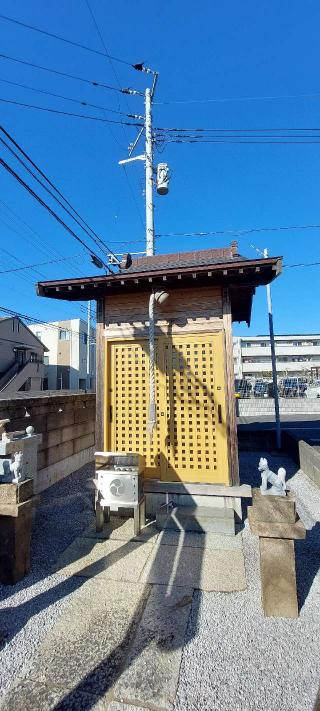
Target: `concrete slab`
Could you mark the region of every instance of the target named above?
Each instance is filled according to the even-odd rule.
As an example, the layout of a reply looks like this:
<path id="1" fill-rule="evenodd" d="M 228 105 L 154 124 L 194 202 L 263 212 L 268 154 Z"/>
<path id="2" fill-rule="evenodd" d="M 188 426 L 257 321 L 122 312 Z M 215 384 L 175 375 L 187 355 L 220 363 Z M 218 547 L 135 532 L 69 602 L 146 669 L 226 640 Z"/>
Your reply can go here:
<path id="1" fill-rule="evenodd" d="M 142 707 L 135 705 L 129 704 L 123 704 L 119 702 L 115 701 L 113 701 L 107 706 L 107 711 L 146 711 L 146 707 Z"/>
<path id="2" fill-rule="evenodd" d="M 306 530 L 301 520 L 299 520 L 294 523 L 285 523 L 260 521 L 255 518 L 255 508 L 248 506 L 248 517 L 250 528 L 253 534 L 257 535 L 260 537 L 270 538 L 297 539 L 304 539 L 306 536 Z"/>
<path id="3" fill-rule="evenodd" d="M 160 533 L 158 540 L 158 543 L 162 545 L 170 545 L 177 546 L 182 541 L 184 546 L 195 548 L 203 548 L 211 550 L 217 550 L 242 549 L 242 535 L 240 531 L 234 536 L 228 536 L 210 533 L 204 534 L 192 532 L 178 532 L 169 530 L 165 530 Z"/>
<path id="4" fill-rule="evenodd" d="M 104 577 L 109 580 L 118 580 L 130 582 L 137 582 L 148 558 L 153 548 L 153 544 L 146 544 L 139 542 L 112 540 L 98 540 L 87 538 L 78 538 L 63 552 L 55 566 L 55 571 L 66 576 Z"/>
<path id="5" fill-rule="evenodd" d="M 286 497 L 267 495 L 262 495 L 260 489 L 256 488 L 252 488 L 252 493 L 254 516 L 257 521 L 284 523 L 294 523 L 296 519 L 296 505 L 294 493 L 289 492 L 287 493 Z"/>
<path id="6" fill-rule="evenodd" d="M 189 586 L 206 591 L 217 591 L 224 592 L 240 591 L 246 589 L 246 580 L 243 554 L 241 550 L 213 550 L 191 547 L 186 547 L 182 544 L 178 546 L 162 545 L 154 545 L 152 553 L 139 580 L 149 583 L 163 585 L 170 589 L 174 586 Z"/>
<path id="7" fill-rule="evenodd" d="M 69 703 L 67 698 L 68 694 L 64 688 L 58 687 L 50 687 L 43 683 L 32 680 L 26 680 L 21 682 L 10 692 L 5 701 L 0 708 L 4 711 L 53 711 L 58 708 L 62 711 L 101 711 L 105 711 L 109 708 L 107 703 L 95 696 L 74 691 L 72 702 Z"/>
<path id="8" fill-rule="evenodd" d="M 80 694 L 87 693 L 96 695 L 101 699 L 108 693 L 121 671 L 149 593 L 149 588 L 141 585 L 117 583 L 109 580 L 107 585 L 101 580 L 89 580 L 73 597 L 63 616 L 49 634 L 35 656 L 28 678 L 50 687 L 59 686 L 65 689 L 70 702 L 70 708 L 78 708 L 72 705 L 75 693 Z"/>
<path id="9" fill-rule="evenodd" d="M 166 711 L 172 708 L 175 699 L 180 667 L 182 651 L 192 602 L 192 587 L 172 588 L 169 594 L 163 586 L 154 586 L 152 590 L 141 619 L 138 630 L 126 663 L 126 667 L 114 688 L 114 699 L 134 705 L 128 708 L 135 709 L 134 704 Z M 112 711 L 127 710 L 127 706 L 122 707 L 113 706 Z"/>
<path id="10" fill-rule="evenodd" d="M 162 529 L 169 529 L 179 531 L 190 531 L 198 533 L 213 533 L 234 536 L 235 532 L 234 513 L 233 509 L 223 507 L 204 507 L 178 506 L 167 512 L 163 509 L 157 513 L 156 518 L 158 527 Z"/>
<path id="11" fill-rule="evenodd" d="M 298 618 L 298 606 L 296 584 L 294 540 L 290 540 L 269 538 L 259 538 L 260 555 L 261 589 L 262 603 L 265 616 L 273 617 Z"/>
<path id="12" fill-rule="evenodd" d="M 98 540 L 126 540 L 141 541 L 151 543 L 155 543 L 159 535 L 159 531 L 154 522 L 148 523 L 146 527 L 143 528 L 138 536 L 134 536 L 134 522 L 133 518 L 126 518 L 112 515 L 110 521 L 104 525 L 103 531 L 97 533 L 95 521 L 84 531 L 81 537 L 94 538 Z"/>

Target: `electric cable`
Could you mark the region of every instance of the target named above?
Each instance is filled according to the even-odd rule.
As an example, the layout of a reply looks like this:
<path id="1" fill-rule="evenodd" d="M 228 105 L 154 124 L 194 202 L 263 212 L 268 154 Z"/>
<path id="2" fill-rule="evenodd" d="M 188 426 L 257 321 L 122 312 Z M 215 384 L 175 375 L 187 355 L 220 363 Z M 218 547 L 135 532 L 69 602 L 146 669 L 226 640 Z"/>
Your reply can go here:
<path id="1" fill-rule="evenodd" d="M 125 60 L 105 53 L 69 39 L 34 26 L 35 25 L 30 25 L 14 18 L 9 17 L 3 14 L 0 14 L 0 19 L 10 22 L 22 27 L 26 28 L 44 35 L 55 39 L 90 52 L 102 56 L 108 56 L 115 61 L 124 64 L 133 68 L 139 65 L 135 65 Z"/>
<path id="2" fill-rule="evenodd" d="M 66 211 L 87 233 L 96 244 L 99 243 L 100 249 L 106 250 L 115 256 L 111 249 L 108 246 L 81 216 L 78 212 L 55 185 L 31 158 L 4 127 L 0 125 L 0 129 L 9 139 L 28 161 L 38 172 L 44 179 L 62 199 L 79 219 L 77 219 L 65 208 L 59 200 L 58 201 Z M 18 159 L 29 172 L 29 170 L 19 157 Z M 79 220 L 85 225 L 85 228 L 80 224 Z M 57 198 L 49 191 L 52 196 L 57 200 Z M 86 231 L 90 230 L 91 235 Z M 48 189 L 41 183 L 46 190 Z M 39 182 L 38 178 L 35 179 Z M 33 173 L 31 174 L 35 177 Z"/>
<path id="3" fill-rule="evenodd" d="M 96 116 L 92 116 L 83 114 L 79 114 L 74 112 L 69 112 L 55 109 L 32 104 L 24 102 L 20 102 L 15 100 L 7 99 L 1 97 L 0 100 L 1 102 L 19 106 L 56 114 L 61 115 L 85 119 L 93 121 L 99 121 L 104 123 L 140 127 L 144 124 L 139 123 L 129 122 L 124 122 L 111 119 L 104 118 Z"/>
<path id="4" fill-rule="evenodd" d="M 77 99 L 59 94 L 46 90 L 45 90 L 9 80 L 0 78 L 0 82 L 4 83 L 38 93 L 50 96 L 68 101 L 84 106 L 101 110 L 105 112 L 109 112 L 124 116 L 128 118 L 136 118 L 135 114 L 128 114 L 124 112 L 115 110 L 111 108 L 98 105 L 82 100 Z"/>
<path id="5" fill-rule="evenodd" d="M 74 259 L 80 256 L 83 256 L 80 254 L 76 254 L 78 255 L 73 255 L 68 257 L 64 257 L 50 260 L 20 267 L 3 270 L 0 271 L 0 274 L 4 274 L 21 271 L 30 269 L 32 270 L 37 267 L 54 264 L 61 262 L 63 262 Z M 39 274 L 42 276 L 44 275 Z"/>
<path id="6" fill-rule="evenodd" d="M 17 153 L 0 137 L 0 142 L 9 150 L 25 169 L 41 186 L 62 208 L 84 231 L 95 243 L 101 250 L 103 250 L 107 257 L 109 256 L 110 250 L 101 238 L 97 234 L 95 238 L 87 228 L 83 226 L 78 218 L 74 216 L 70 210 L 66 208 L 62 201 L 51 191 L 35 173 L 31 170 Z"/>
<path id="7" fill-rule="evenodd" d="M 16 58 L 6 54 L 0 53 L 0 58 L 4 59 L 25 65 L 32 68 L 38 69 L 61 76 L 66 78 L 83 82 L 88 84 L 91 86 L 98 87 L 117 92 L 126 93 L 128 92 L 119 88 L 94 80 L 89 80 L 85 78 L 81 77 L 58 70 L 24 60 Z"/>
<path id="8" fill-rule="evenodd" d="M 206 231 L 200 232 L 180 232 L 158 233 L 154 236 L 159 237 L 184 237 L 188 236 L 192 237 L 232 235 L 236 235 L 239 236 L 258 232 L 277 231 L 283 231 L 313 229 L 320 229 L 320 224 L 307 224 L 305 225 L 279 226 L 248 228 L 238 228 L 227 230 Z"/>
<path id="9" fill-rule="evenodd" d="M 34 190 L 1 158 L 0 159 L 0 163 L 6 171 L 14 177 L 34 198 L 36 200 L 57 220 L 66 231 L 83 246 L 90 255 L 90 256 L 94 255 L 98 259 L 99 259 L 90 248 L 59 216 Z M 104 264 L 103 266 L 113 275 L 114 274 L 108 265 Z"/>
<path id="10" fill-rule="evenodd" d="M 114 67 L 110 56 L 103 36 L 101 32 L 90 4 L 88 0 L 86 0 L 86 4 L 99 37 L 102 45 L 105 49 L 106 55 L 118 86 L 120 91 L 121 87 L 119 78 L 117 73 Z M 144 224 L 140 209 L 135 196 L 132 184 L 126 169 L 126 167 L 124 164 L 123 168 L 126 179 L 130 192 L 133 201 L 140 221 L 144 229 Z M 110 126 L 109 125 L 109 130 L 114 139 L 119 146 L 119 143 Z M 129 139 L 124 126 L 122 126 L 123 132 L 127 142 Z M 120 110 L 120 100 L 118 103 L 118 107 Z M 127 106 L 129 110 L 127 99 L 126 101 Z"/>

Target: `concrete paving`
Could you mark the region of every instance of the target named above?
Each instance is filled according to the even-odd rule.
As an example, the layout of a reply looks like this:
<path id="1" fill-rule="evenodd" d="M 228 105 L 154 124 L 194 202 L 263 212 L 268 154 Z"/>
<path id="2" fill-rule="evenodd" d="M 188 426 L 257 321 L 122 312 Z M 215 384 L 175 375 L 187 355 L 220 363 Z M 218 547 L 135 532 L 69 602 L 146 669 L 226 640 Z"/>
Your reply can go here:
<path id="1" fill-rule="evenodd" d="M 67 483 L 62 482 L 46 494 L 43 508 L 36 512 L 41 525 L 33 550 L 34 572 L 14 589 L 0 586 L 0 628 L 12 634 L 0 655 L 0 683 L 3 691 L 1 711 L 197 711 L 254 711 L 263 707 L 271 711 L 313 711 L 318 689 L 320 658 L 319 598 L 320 584 L 319 493 L 286 457 L 268 455 L 272 469 L 284 464 L 288 471 L 289 485 L 296 493 L 299 513 L 308 529 L 307 541 L 297 541 L 297 576 L 300 611 L 299 620 L 264 618 L 262 613 L 257 539 L 247 527 L 233 539 L 199 534 L 182 535 L 169 532 L 148 537 L 146 542 L 132 540 L 132 524 L 126 523 L 126 532 L 120 533 L 118 524 L 113 526 L 114 532 L 106 538 L 97 538 L 92 531 L 93 513 L 79 487 L 85 476 L 80 473 Z M 206 560 L 211 562 L 207 579 L 217 578 L 218 563 L 214 568 L 213 560 L 242 557 L 243 551 L 248 588 L 227 593 L 197 590 L 192 575 L 200 579 Z M 244 481 L 257 485 L 257 453 L 248 453 L 241 458 L 241 470 Z M 151 572 L 163 574 L 160 582 L 145 582 Z M 164 560 L 172 562 L 171 577 L 165 580 L 166 566 Z M 51 572 L 53 559 L 59 560 L 56 573 Z M 42 535 L 50 519 L 49 537 Z M 129 570 L 124 576 L 121 555 Z M 71 527 L 73 519 L 75 524 L 72 543 Z"/>

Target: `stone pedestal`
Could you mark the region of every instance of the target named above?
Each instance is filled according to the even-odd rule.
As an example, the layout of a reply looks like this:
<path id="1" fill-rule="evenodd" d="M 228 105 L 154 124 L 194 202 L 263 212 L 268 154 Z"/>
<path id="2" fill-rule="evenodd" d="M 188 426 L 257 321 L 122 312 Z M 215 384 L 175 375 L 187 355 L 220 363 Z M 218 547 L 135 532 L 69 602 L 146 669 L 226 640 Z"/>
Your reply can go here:
<path id="1" fill-rule="evenodd" d="M 32 510 L 37 499 L 33 495 L 33 481 L 28 479 L 19 484 L 5 483 L 0 486 L 0 582 L 6 584 L 13 585 L 25 576 L 30 568 L 30 549 L 32 522 Z"/>
<path id="2" fill-rule="evenodd" d="M 261 595 L 263 608 L 265 616 L 293 618 L 298 617 L 298 606 L 296 586 L 295 554 L 294 549 L 294 539 L 305 539 L 306 532 L 302 522 L 297 518 L 295 500 L 294 495 L 290 492 L 286 497 L 272 496 L 263 496 L 259 489 L 253 489 L 253 506 L 248 508 L 248 515 L 251 532 L 259 536 L 261 585 Z"/>

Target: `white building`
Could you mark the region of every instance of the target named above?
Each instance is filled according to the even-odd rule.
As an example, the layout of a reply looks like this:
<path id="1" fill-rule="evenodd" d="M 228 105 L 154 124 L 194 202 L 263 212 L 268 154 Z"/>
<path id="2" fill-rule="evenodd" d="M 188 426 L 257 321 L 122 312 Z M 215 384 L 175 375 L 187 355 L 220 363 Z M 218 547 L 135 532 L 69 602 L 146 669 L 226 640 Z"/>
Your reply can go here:
<path id="1" fill-rule="evenodd" d="M 69 319 L 71 320 L 58 321 L 31 325 L 30 328 L 37 337 L 47 346 L 48 350 L 44 358 L 45 368 L 45 373 L 43 389 L 54 390 L 68 389 L 73 390 L 95 390 L 95 331 L 92 327 L 88 344 L 88 331 L 87 322 L 81 319 Z M 89 373 L 86 367 L 89 353 Z"/>
<path id="2" fill-rule="evenodd" d="M 311 379 L 320 379 L 320 334 L 295 334 L 291 335 L 275 335 L 275 343 L 277 372 L 279 377 L 292 376 L 299 376 Z M 272 378 L 270 339 L 268 335 L 250 337 L 234 337 L 234 362 L 235 378 Z"/>
<path id="3" fill-rule="evenodd" d="M 1 396 L 9 396 L 13 393 L 20 391 L 40 391 L 43 385 L 44 371 L 44 354 L 47 350 L 45 346 L 32 330 L 22 322 L 20 317 L 8 317 L 0 318 L 0 390 Z"/>

